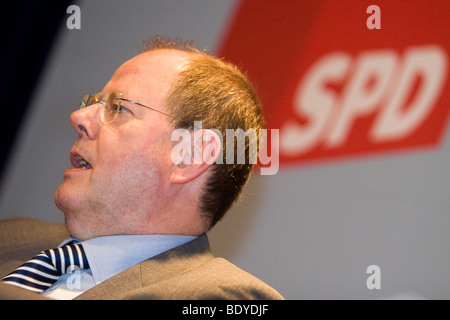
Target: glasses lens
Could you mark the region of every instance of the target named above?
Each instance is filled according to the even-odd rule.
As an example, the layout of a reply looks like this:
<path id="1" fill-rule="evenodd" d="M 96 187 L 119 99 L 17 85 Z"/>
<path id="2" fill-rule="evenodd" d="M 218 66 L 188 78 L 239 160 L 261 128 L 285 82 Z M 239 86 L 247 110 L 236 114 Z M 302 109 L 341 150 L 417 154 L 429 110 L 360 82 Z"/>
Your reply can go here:
<path id="1" fill-rule="evenodd" d="M 80 109 L 83 108 L 88 107 L 95 104 L 101 103 L 100 112 L 101 122 L 111 122 L 116 118 L 120 108 L 120 104 L 119 100 L 115 98 L 115 94 L 108 94 L 102 97 L 101 93 L 94 95 L 85 95 L 80 105 Z"/>
<path id="2" fill-rule="evenodd" d="M 102 119 L 103 122 L 111 122 L 115 120 L 116 119 L 121 107 L 120 104 L 120 99 L 118 99 L 117 93 L 114 92 L 105 97 L 105 98 L 103 102 Z"/>
<path id="3" fill-rule="evenodd" d="M 95 97 L 92 95 L 85 95 L 80 105 L 80 109 L 91 105 L 96 102 L 94 102 Z"/>

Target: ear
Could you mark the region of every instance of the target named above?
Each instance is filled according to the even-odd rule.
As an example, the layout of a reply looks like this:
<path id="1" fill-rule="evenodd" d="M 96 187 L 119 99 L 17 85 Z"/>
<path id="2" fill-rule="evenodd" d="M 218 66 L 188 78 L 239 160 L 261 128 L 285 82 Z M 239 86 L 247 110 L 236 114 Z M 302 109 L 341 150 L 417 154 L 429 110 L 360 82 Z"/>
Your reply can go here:
<path id="1" fill-rule="evenodd" d="M 178 154 L 174 157 L 172 154 L 173 167 L 170 179 L 170 183 L 186 183 L 195 179 L 208 169 L 217 159 L 221 153 L 222 142 L 218 135 L 214 131 L 206 129 L 202 129 L 189 133 L 188 143 L 183 142 L 183 148 L 173 148 L 172 153 L 176 150 Z"/>

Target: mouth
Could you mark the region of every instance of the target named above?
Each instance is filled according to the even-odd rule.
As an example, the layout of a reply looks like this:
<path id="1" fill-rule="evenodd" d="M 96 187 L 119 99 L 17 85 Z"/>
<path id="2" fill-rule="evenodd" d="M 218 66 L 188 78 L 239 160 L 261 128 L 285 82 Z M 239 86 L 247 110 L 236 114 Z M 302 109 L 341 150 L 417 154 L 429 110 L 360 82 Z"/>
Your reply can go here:
<path id="1" fill-rule="evenodd" d="M 75 153 L 71 153 L 70 156 L 72 167 L 73 168 L 86 169 L 84 170 L 92 169 L 92 165 L 81 156 L 80 155 Z"/>

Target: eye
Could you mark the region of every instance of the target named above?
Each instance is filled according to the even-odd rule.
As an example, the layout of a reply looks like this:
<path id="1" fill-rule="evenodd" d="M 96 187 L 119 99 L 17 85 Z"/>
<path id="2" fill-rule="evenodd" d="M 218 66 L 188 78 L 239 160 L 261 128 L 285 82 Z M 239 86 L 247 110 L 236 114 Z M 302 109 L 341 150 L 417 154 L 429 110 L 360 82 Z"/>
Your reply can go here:
<path id="1" fill-rule="evenodd" d="M 112 112 L 116 113 L 120 113 L 124 112 L 126 108 L 121 106 L 120 104 L 116 103 L 112 105 Z"/>
<path id="2" fill-rule="evenodd" d="M 115 113 L 119 114 L 122 113 L 126 112 L 130 112 L 130 110 L 123 106 L 119 103 L 116 103 L 112 105 L 112 112 Z"/>

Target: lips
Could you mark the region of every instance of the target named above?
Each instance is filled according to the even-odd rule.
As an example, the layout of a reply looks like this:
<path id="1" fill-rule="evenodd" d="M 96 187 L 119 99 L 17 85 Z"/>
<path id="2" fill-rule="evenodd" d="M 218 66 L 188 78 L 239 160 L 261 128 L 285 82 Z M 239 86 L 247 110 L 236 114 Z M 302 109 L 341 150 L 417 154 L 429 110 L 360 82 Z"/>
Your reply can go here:
<path id="1" fill-rule="evenodd" d="M 86 160 L 79 154 L 75 152 L 71 152 L 70 154 L 70 158 L 71 162 L 73 168 L 79 168 L 87 170 L 92 168 L 91 164 Z"/>

